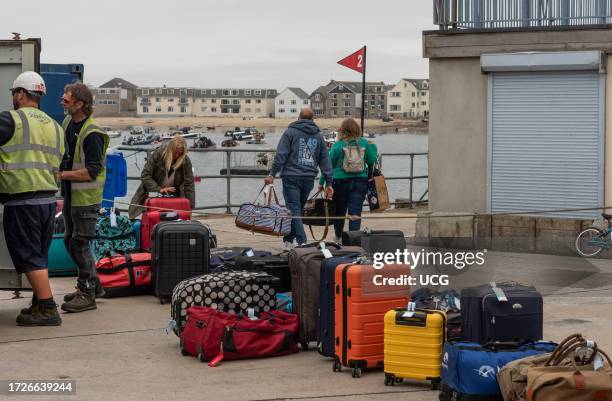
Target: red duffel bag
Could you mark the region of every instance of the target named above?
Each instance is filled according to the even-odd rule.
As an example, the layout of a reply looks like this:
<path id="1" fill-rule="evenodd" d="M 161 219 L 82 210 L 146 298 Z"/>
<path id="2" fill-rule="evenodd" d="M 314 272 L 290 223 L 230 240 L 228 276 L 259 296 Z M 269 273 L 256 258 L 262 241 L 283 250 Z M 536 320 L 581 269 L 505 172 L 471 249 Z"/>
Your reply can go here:
<path id="1" fill-rule="evenodd" d="M 193 355 L 198 357 L 201 362 L 208 361 L 210 366 L 216 366 L 223 360 L 233 360 L 286 355 L 298 352 L 297 338 L 299 323 L 297 315 L 276 310 L 269 312 L 262 312 L 255 320 L 243 315 L 231 314 L 205 307 L 194 306 L 188 309 L 188 320 L 181 334 L 181 352 L 185 355 Z"/>
<path id="2" fill-rule="evenodd" d="M 151 293 L 151 254 L 147 252 L 117 255 L 100 259 L 96 265 L 96 267 L 101 284 L 106 293 L 105 298 L 142 295 Z"/>

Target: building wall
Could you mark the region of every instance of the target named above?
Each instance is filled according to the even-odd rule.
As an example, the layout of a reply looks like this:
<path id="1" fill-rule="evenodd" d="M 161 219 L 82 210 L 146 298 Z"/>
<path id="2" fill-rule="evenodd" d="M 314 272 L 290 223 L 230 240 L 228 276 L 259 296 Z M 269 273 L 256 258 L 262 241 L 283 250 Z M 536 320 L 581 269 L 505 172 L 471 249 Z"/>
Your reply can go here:
<path id="1" fill-rule="evenodd" d="M 113 88 L 97 88 L 94 92 L 94 107 L 95 115 L 99 117 L 119 117 L 136 116 L 136 102 L 135 91 L 131 89 Z"/>
<path id="2" fill-rule="evenodd" d="M 301 109 L 305 107 L 310 107 L 310 99 L 302 99 L 289 90 L 285 90 L 278 95 L 275 99 L 275 110 L 274 114 L 275 118 L 298 118 Z M 295 101 L 295 104 L 291 103 Z"/>
<path id="3" fill-rule="evenodd" d="M 612 55 L 608 54 L 607 57 L 607 64 L 608 66 L 606 80 L 606 96 L 605 101 L 606 105 L 605 122 L 605 155 L 604 178 L 604 204 L 608 205 L 612 204 L 612 157 L 609 155 L 612 155 L 612 72 L 610 68 L 612 65 Z M 606 211 L 606 213 L 610 213 L 610 211 Z"/>
<path id="4" fill-rule="evenodd" d="M 434 83 L 430 90 L 431 105 L 429 131 L 429 172 L 430 210 L 434 212 L 484 212 L 486 208 L 487 137 L 486 131 L 487 93 L 487 76 L 480 71 L 480 58 L 459 58 L 457 59 L 431 59 L 429 64 L 430 82 Z M 470 101 L 463 101 L 468 95 Z"/>

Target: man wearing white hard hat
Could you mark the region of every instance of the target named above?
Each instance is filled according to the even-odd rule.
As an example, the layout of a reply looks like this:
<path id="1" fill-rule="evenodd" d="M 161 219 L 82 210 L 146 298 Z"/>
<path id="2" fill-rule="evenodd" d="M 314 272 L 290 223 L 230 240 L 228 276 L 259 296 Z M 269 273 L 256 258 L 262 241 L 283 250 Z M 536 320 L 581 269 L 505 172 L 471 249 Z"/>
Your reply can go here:
<path id="1" fill-rule="evenodd" d="M 33 289 L 32 306 L 22 310 L 16 320 L 19 326 L 57 326 L 61 324 L 61 318 L 54 302 L 48 277 L 47 254 L 52 240 L 59 168 L 65 150 L 63 130 L 59 124 L 39 109 L 40 100 L 46 93 L 45 83 L 40 75 L 30 70 L 19 75 L 10 89 L 14 108 L 13 111 L 0 112 L 0 202 L 4 204 L 4 214 L 3 218 L 4 232 L 9 252 L 15 268 L 19 274 L 25 274 Z"/>

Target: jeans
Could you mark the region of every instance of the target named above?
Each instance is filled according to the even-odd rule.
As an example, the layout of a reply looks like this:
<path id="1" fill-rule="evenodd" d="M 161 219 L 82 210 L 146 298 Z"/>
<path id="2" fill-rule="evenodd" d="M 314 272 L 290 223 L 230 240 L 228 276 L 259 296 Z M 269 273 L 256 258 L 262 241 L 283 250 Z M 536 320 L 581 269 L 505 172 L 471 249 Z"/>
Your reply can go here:
<path id="1" fill-rule="evenodd" d="M 333 199 L 336 210 L 336 216 L 340 217 L 344 217 L 348 211 L 348 215 L 361 216 L 363 205 L 368 188 L 368 182 L 367 178 L 348 178 L 333 181 L 333 186 L 334 192 Z M 335 237 L 341 238 L 344 230 L 344 226 L 345 220 L 334 220 L 334 225 Z M 349 231 L 359 231 L 361 224 L 361 220 L 349 220 Z"/>
<path id="2" fill-rule="evenodd" d="M 100 208 L 100 204 L 78 207 L 71 207 L 70 203 L 65 201 L 63 208 L 63 214 L 65 222 L 65 229 L 64 242 L 69 254 L 77 265 L 78 269 L 77 286 L 83 292 L 91 294 L 95 293 L 95 287 L 99 280 L 97 274 L 95 263 L 90 246 L 90 242 L 95 236 L 96 224 Z"/>
<path id="3" fill-rule="evenodd" d="M 294 216 L 302 216 L 304 207 L 314 186 L 314 178 L 286 177 L 282 178 L 283 190 L 283 194 L 286 206 L 292 214 Z M 307 238 L 304 229 L 302 219 L 297 219 L 293 218 L 291 224 L 291 233 L 283 238 L 285 242 L 292 242 L 295 238 L 298 244 L 303 244 L 307 242 Z"/>

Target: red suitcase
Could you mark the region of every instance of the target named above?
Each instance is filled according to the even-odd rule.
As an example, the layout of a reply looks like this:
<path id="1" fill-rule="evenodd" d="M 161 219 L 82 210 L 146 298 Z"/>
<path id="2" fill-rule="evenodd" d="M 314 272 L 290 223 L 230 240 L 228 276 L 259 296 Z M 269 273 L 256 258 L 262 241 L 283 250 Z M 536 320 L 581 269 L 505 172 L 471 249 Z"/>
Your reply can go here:
<path id="1" fill-rule="evenodd" d="M 152 240 L 151 235 L 155 226 L 162 221 L 187 220 L 191 220 L 191 212 L 187 211 L 173 212 L 168 212 L 151 211 L 142 213 L 141 228 L 141 249 L 146 250 L 151 250 L 151 246 Z"/>
<path id="2" fill-rule="evenodd" d="M 97 262 L 96 267 L 101 284 L 105 291 L 105 298 L 150 294 L 152 289 L 151 282 L 151 254 L 147 252 L 122 255 L 117 255 L 110 257 L 106 257 Z"/>
<path id="3" fill-rule="evenodd" d="M 187 198 L 175 197 L 152 197 L 146 199 L 144 205 L 148 208 L 147 211 L 157 211 L 161 212 L 173 210 L 176 211 L 191 211 L 191 206 L 189 201 Z"/>

